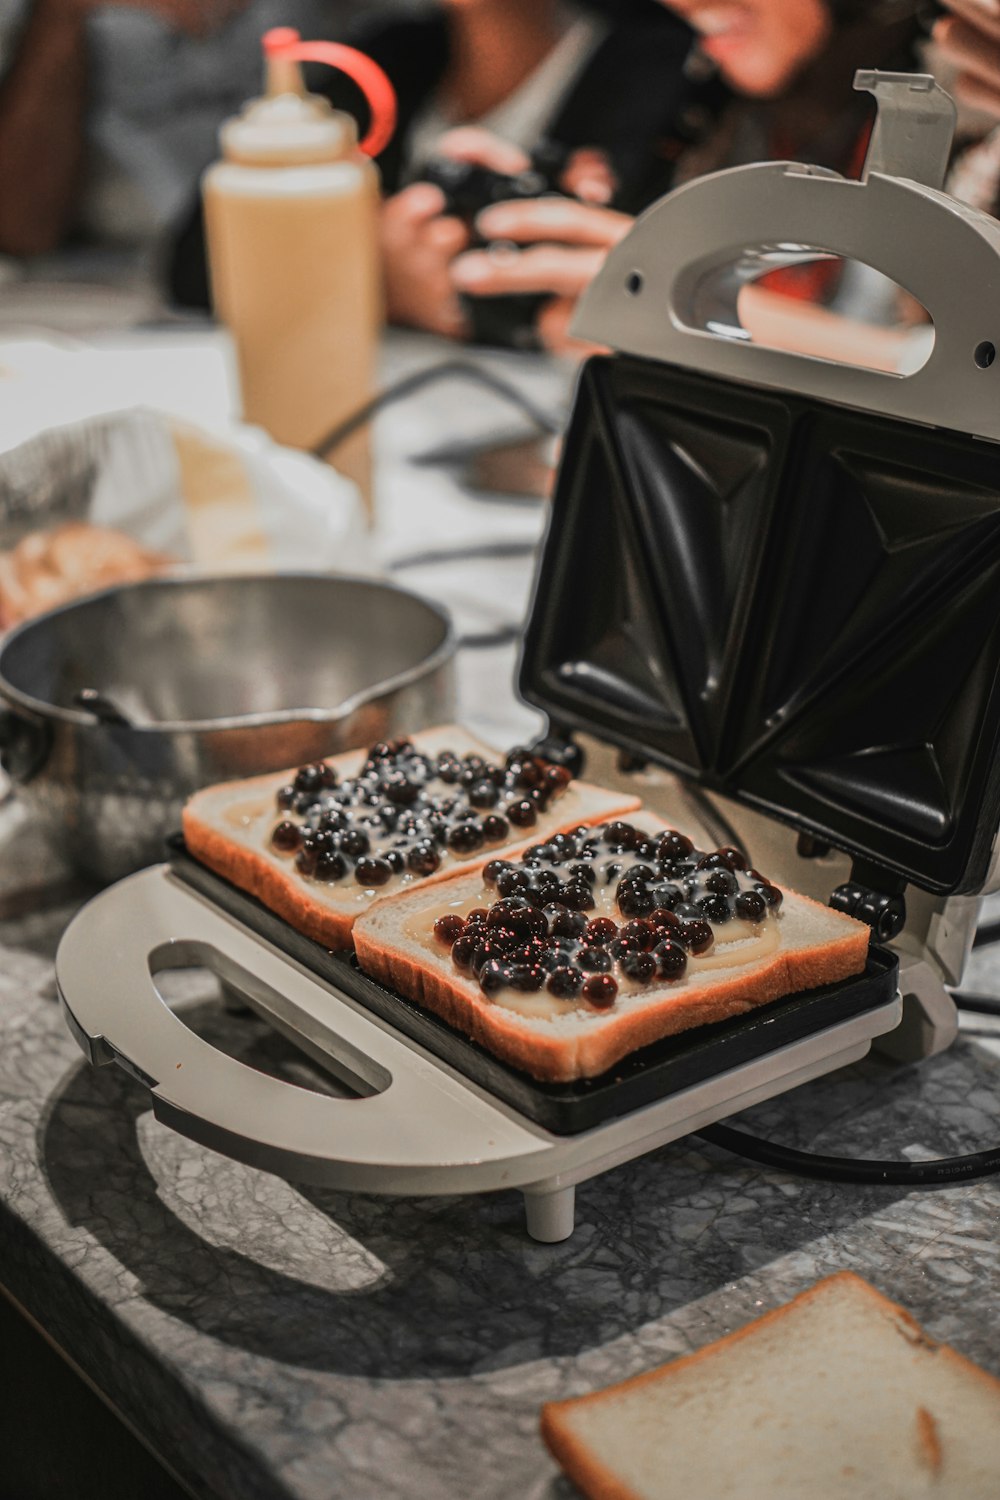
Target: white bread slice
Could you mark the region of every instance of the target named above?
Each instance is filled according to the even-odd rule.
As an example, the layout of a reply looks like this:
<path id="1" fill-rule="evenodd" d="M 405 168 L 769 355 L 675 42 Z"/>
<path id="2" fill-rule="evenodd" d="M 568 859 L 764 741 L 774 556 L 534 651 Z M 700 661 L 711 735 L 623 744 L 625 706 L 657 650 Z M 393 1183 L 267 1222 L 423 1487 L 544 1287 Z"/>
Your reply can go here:
<path id="1" fill-rule="evenodd" d="M 491 845 L 465 860 L 443 849 L 441 868 L 432 876 L 418 877 L 409 872 L 376 891 L 359 886 L 351 879 L 333 884 L 304 880 L 295 870 L 294 862 L 273 852 L 269 835 L 283 815 L 276 812 L 275 794 L 295 776 L 294 769 L 211 786 L 195 794 L 183 812 L 183 832 L 189 852 L 206 866 L 252 895 L 306 935 L 330 948 L 348 947 L 355 919 L 372 905 L 416 884 L 422 887 L 481 866 L 492 858 L 507 858 L 552 834 L 627 813 L 639 805 L 638 800 L 575 780 L 539 817 L 537 823 L 503 845 Z M 499 754 L 458 726 L 446 724 L 408 736 L 419 751 L 432 756 L 450 748 L 460 755 L 477 754 L 495 762 Z M 367 747 L 328 758 L 342 779 L 357 774 L 369 753 Z"/>
<path id="2" fill-rule="evenodd" d="M 993 1500 L 1000 1492 L 1000 1382 L 951 1348 L 929 1338 L 906 1312 L 852 1273 L 846 1272 L 827 1278 L 785 1306 L 692 1355 L 598 1393 L 543 1407 L 541 1428 L 545 1442 L 573 1482 L 592 1500 L 888 1500 Z"/>
<path id="3" fill-rule="evenodd" d="M 701 959 L 691 957 L 683 980 L 622 986 L 612 1010 L 598 1011 L 551 999 L 545 992 L 529 996 L 508 992 L 488 999 L 475 978 L 456 969 L 448 948 L 437 942 L 431 929 L 435 918 L 451 910 L 463 915 L 475 907 L 488 907 L 497 899 L 496 890 L 483 884 L 481 869 L 434 890 L 416 889 L 371 909 L 354 927 L 354 944 L 361 968 L 398 993 L 422 1005 L 502 1059 L 542 1080 L 555 1083 L 600 1075 L 626 1055 L 668 1035 L 738 1015 L 766 1002 L 862 972 L 866 962 L 871 930 L 866 925 L 786 889 L 779 914 L 763 924 L 767 935 L 778 929 L 773 951 L 761 952 L 768 944 L 750 939 L 732 944 L 730 961 L 720 968 L 718 948 Z M 632 821 L 648 830 L 667 826 L 643 813 Z"/>

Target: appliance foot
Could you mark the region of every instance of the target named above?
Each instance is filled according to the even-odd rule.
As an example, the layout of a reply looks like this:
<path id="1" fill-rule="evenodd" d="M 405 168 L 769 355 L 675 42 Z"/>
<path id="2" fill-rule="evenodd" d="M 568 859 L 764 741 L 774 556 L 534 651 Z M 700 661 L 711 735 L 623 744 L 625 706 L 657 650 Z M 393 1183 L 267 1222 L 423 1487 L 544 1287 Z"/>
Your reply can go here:
<path id="1" fill-rule="evenodd" d="M 575 1186 L 570 1186 L 549 1191 L 525 1190 L 524 1196 L 528 1234 L 537 1241 L 544 1243 L 556 1243 L 567 1239 L 572 1235 L 575 1223 Z"/>

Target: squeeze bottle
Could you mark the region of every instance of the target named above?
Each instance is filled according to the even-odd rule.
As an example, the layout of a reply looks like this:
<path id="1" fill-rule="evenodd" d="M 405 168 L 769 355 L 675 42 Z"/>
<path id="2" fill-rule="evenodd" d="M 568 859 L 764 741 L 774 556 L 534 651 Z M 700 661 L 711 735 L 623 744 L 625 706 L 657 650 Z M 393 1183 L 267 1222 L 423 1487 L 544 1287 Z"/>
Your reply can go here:
<path id="1" fill-rule="evenodd" d="M 215 310 L 234 336 L 245 420 L 262 426 L 280 443 L 307 450 L 372 397 L 381 312 L 377 217 L 379 186 L 377 170 L 370 159 L 391 139 L 397 113 L 392 86 L 377 65 L 356 50 L 335 44 L 302 42 L 294 29 L 278 28 L 263 36 L 267 93 L 221 127 L 222 159 L 206 171 L 203 184 L 209 264 Z M 301 61 L 326 62 L 349 74 L 366 94 L 372 123 L 360 146 L 354 120 L 305 90 Z M 366 425 L 339 446 L 331 461 L 358 484 L 371 517 L 371 460 Z"/>

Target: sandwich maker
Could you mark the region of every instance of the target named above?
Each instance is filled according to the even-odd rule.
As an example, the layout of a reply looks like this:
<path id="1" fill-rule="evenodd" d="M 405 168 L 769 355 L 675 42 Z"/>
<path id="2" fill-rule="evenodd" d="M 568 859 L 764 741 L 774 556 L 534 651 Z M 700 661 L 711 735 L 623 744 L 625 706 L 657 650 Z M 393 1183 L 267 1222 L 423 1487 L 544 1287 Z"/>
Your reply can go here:
<path id="1" fill-rule="evenodd" d="M 592 358 L 581 373 L 520 662 L 519 691 L 550 720 L 545 752 L 572 764 L 584 746 L 623 754 L 635 784 L 672 772 L 705 805 L 782 833 L 778 855 L 749 851 L 771 877 L 812 892 L 839 869 L 823 898 L 871 923 L 875 939 L 865 974 L 645 1048 L 598 1079 L 565 1085 L 538 1084 L 362 974 L 351 957 L 326 951 L 172 845 L 168 862 L 130 877 L 93 900 L 68 928 L 56 957 L 59 991 L 70 1028 L 92 1064 L 117 1063 L 149 1089 L 155 1116 L 201 1143 L 288 1178 L 364 1192 L 420 1195 L 522 1189 L 531 1236 L 553 1242 L 573 1232 L 575 1184 L 867 1054 L 875 1038 L 896 1057 L 919 1058 L 950 1044 L 958 1024 L 946 984 L 957 984 L 973 937 L 980 895 L 994 884 L 1000 796 L 1000 226 L 940 191 L 955 121 L 953 103 L 928 76 L 863 73 L 855 82 L 875 94 L 879 111 L 862 181 L 791 162 L 721 171 L 675 192 L 648 211 L 614 252 L 580 306 L 575 332 L 617 352 Z M 740 287 L 765 271 L 819 254 L 847 257 L 883 272 L 923 303 L 934 321 L 934 347 L 922 368 L 906 376 L 863 370 L 749 344 L 735 309 Z M 159 994 L 158 974 L 195 965 L 213 970 L 231 1003 L 252 1008 L 340 1081 L 350 1098 L 311 1091 L 259 1072 L 200 1039 Z"/>

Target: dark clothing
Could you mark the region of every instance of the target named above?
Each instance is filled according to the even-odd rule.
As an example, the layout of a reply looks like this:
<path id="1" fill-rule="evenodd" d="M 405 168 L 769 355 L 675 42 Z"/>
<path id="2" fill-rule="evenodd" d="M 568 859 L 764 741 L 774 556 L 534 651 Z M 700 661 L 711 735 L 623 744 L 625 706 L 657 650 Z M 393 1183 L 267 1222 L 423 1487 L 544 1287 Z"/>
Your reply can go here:
<path id="1" fill-rule="evenodd" d="M 597 147 L 607 153 L 620 184 L 618 206 L 631 213 L 650 201 L 650 192 L 661 183 L 668 163 L 707 122 L 709 89 L 685 77 L 685 64 L 692 46 L 691 29 L 658 5 L 650 3 L 648 16 L 640 7 L 625 7 L 627 18 L 614 22 L 584 67 L 548 128 L 547 140 L 570 151 L 580 147 Z M 449 22 L 443 8 L 421 16 L 363 22 L 355 27 L 350 40 L 382 66 L 396 87 L 400 120 L 394 140 L 377 160 L 387 194 L 402 187 L 406 142 L 412 125 L 440 85 L 449 63 Z M 362 118 L 366 113 L 362 96 L 348 79 L 332 73 L 320 84 L 334 104 Z"/>
<path id="2" fill-rule="evenodd" d="M 622 19 L 609 7 L 604 14 L 616 17 L 564 100 L 548 130 L 545 144 L 569 152 L 581 146 L 605 151 L 619 186 L 614 206 L 634 214 L 669 188 L 677 158 L 711 125 L 727 94 L 720 84 L 689 77 L 685 67 L 693 35 L 681 21 L 651 1 L 621 6 Z M 419 16 L 383 14 L 357 24 L 344 39 L 379 62 L 396 89 L 400 119 L 394 138 L 377 160 L 386 194 L 402 187 L 408 132 L 440 84 L 449 63 L 449 25 L 445 9 L 433 9 Z M 200 203 L 177 239 L 169 271 L 169 288 L 175 302 L 201 308 L 209 304 Z M 361 134 L 366 129 L 367 109 L 359 89 L 343 75 L 327 69 L 309 70 L 309 86 L 358 118 Z"/>

